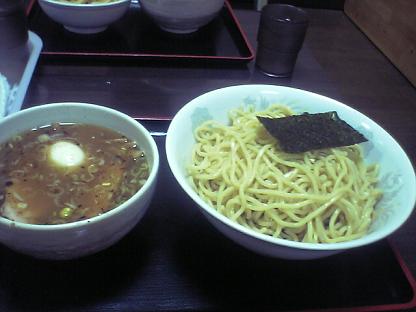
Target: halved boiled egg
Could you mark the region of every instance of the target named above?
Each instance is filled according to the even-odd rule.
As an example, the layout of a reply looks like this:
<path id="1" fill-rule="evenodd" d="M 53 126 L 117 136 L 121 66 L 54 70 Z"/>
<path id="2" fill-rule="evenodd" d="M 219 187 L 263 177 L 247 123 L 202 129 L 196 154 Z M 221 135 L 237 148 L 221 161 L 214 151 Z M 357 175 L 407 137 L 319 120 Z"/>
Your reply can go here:
<path id="1" fill-rule="evenodd" d="M 79 146 L 72 142 L 66 141 L 59 141 L 52 144 L 49 149 L 48 154 L 49 160 L 55 165 L 66 168 L 75 167 L 82 165 L 85 159 L 85 154 L 83 150 Z"/>

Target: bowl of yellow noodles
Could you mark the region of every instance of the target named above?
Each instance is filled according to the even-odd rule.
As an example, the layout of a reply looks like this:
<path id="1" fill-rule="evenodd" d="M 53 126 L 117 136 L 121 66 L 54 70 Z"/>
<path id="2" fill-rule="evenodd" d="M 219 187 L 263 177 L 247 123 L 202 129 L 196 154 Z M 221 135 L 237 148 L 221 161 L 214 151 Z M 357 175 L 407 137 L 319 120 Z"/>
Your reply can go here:
<path id="1" fill-rule="evenodd" d="M 130 6 L 131 0 L 39 0 L 39 4 L 46 15 L 56 22 L 62 24 L 68 31 L 83 34 L 92 34 L 104 31 L 111 24 L 122 18 Z"/>
<path id="2" fill-rule="evenodd" d="M 330 98 L 306 91 L 287 87 L 266 85 L 241 85 L 215 90 L 202 95 L 187 103 L 174 117 L 167 132 L 166 145 L 167 159 L 173 175 L 185 192 L 213 225 L 226 236 L 237 243 L 259 254 L 288 259 L 313 259 L 331 255 L 353 248 L 364 246 L 383 239 L 402 226 L 413 210 L 416 199 L 416 181 L 414 169 L 406 154 L 397 142 L 379 125 L 363 114 L 344 104 Z M 336 113 L 340 120 L 367 139 L 362 143 L 343 146 L 318 148 L 300 152 L 289 152 L 283 149 L 284 143 L 282 138 L 276 139 L 260 121 L 261 117 L 281 121 L 301 115 L 317 115 L 328 112 Z M 294 139 L 294 147 L 302 141 Z M 297 135 L 308 135 L 299 130 Z"/>

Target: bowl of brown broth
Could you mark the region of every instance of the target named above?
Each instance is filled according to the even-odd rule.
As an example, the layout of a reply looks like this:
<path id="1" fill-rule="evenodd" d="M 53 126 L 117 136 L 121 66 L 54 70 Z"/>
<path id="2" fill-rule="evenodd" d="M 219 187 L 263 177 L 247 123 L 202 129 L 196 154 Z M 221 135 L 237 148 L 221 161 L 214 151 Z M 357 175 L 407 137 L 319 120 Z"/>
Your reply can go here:
<path id="1" fill-rule="evenodd" d="M 0 121 L 0 242 L 14 250 L 39 258 L 54 259 L 71 259 L 94 253 L 106 248 L 118 241 L 134 227 L 142 217 L 147 209 L 153 195 L 159 163 L 159 156 L 155 142 L 147 130 L 139 123 L 125 114 L 103 106 L 83 103 L 55 103 L 30 108 L 11 115 Z"/>

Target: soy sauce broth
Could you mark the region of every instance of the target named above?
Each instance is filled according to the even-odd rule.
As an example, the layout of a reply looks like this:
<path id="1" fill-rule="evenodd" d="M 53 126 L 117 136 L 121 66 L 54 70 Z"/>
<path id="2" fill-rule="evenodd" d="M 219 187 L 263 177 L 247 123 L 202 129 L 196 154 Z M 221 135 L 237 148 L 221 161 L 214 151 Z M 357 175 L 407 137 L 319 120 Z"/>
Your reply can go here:
<path id="1" fill-rule="evenodd" d="M 0 145 L 0 215 L 12 220 L 34 224 L 61 224 L 93 217 L 106 212 L 116 207 L 131 197 L 143 186 L 149 175 L 149 167 L 146 156 L 136 143 L 113 130 L 93 125 L 83 124 L 54 124 L 25 132 Z"/>

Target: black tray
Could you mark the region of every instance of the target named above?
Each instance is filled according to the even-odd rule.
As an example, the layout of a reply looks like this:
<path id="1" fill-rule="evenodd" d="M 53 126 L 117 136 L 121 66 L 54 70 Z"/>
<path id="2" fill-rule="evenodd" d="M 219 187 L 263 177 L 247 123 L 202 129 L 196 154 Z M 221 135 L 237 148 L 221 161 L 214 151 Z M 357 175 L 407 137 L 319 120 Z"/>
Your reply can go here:
<path id="1" fill-rule="evenodd" d="M 228 1 L 227 0 L 219 15 L 210 23 L 192 34 L 182 35 L 173 34 L 160 30 L 142 11 L 139 4 L 133 2 L 127 14 L 120 20 L 112 25 L 104 32 L 92 35 L 77 34 L 69 32 L 61 25 L 50 19 L 42 10 L 36 0 L 31 0 L 27 10 L 29 28 L 43 39 L 44 46 L 42 56 L 57 57 L 85 58 L 89 60 L 120 59 L 149 60 L 147 59 L 192 60 L 215 61 L 237 63 L 245 63 L 254 59 L 254 52 L 243 31 Z"/>
<path id="2" fill-rule="evenodd" d="M 0 311 L 69 311 L 73 312 L 86 311 L 208 311 L 216 310 L 239 311 L 243 310 L 262 311 L 389 311 L 416 307 L 415 281 L 400 256 L 387 240 L 322 259 L 307 261 L 291 261 L 268 258 L 250 252 L 227 239 L 209 224 L 194 204 L 186 197 L 170 173 L 164 151 L 164 138 L 157 138 L 161 159 L 160 174 L 154 200 L 144 218 L 126 237 L 112 247 L 95 255 L 72 261 L 41 261 L 17 254 L 4 247 L 0 247 Z"/>

